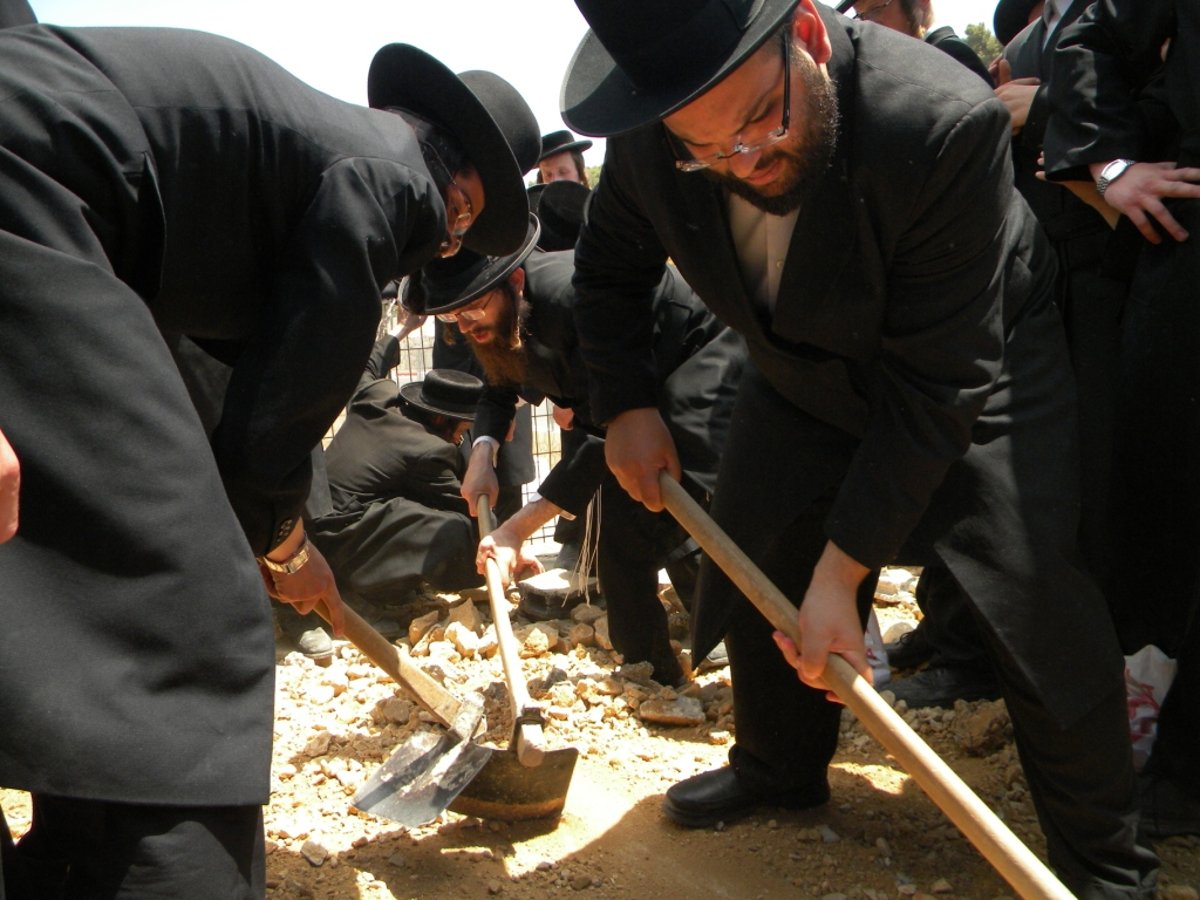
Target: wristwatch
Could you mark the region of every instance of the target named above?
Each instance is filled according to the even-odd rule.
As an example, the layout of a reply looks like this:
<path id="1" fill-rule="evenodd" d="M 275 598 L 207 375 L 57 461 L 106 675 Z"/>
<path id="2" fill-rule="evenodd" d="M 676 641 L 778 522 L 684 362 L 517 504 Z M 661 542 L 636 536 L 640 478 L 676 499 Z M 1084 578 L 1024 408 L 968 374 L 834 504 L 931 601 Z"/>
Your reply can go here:
<path id="1" fill-rule="evenodd" d="M 1103 197 L 1108 187 L 1122 175 L 1134 164 L 1135 160 L 1119 158 L 1106 164 L 1101 171 L 1095 183 L 1095 187 L 1098 194 Z"/>
<path id="2" fill-rule="evenodd" d="M 264 556 L 259 558 L 259 562 L 272 572 L 290 575 L 295 573 L 309 562 L 308 543 L 307 536 L 304 541 L 294 554 L 284 561 L 275 561 Z"/>

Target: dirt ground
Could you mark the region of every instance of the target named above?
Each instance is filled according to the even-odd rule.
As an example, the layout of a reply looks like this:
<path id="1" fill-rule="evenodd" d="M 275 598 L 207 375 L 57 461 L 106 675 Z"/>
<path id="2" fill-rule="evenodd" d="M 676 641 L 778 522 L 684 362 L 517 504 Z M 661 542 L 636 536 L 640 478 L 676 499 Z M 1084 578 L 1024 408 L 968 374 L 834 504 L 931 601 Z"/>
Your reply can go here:
<path id="1" fill-rule="evenodd" d="M 273 793 L 266 812 L 268 896 L 288 900 L 482 897 L 547 898 L 579 892 L 599 898 L 662 897 L 811 898 L 996 897 L 1014 895 L 1002 879 L 847 710 L 831 775 L 833 799 L 825 809 L 801 812 L 772 810 L 723 826 L 693 831 L 674 826 L 659 812 L 663 793 L 674 781 L 722 764 L 733 737 L 728 668 L 701 674 L 682 693 L 648 682 L 634 667 L 623 675 L 605 645 L 604 620 L 583 608 L 573 619 L 536 625 L 514 618 L 532 691 L 547 707 L 549 748 L 575 747 L 580 753 L 560 819 L 514 823 L 481 820 L 446 812 L 429 825 L 409 829 L 352 808 L 353 793 L 413 732 L 433 727 L 399 688 L 348 644 L 339 644 L 334 664 L 323 668 L 281 646 L 278 658 Z M 1003 702 L 960 704 L 956 710 L 898 711 L 1035 853 L 1044 858 L 1044 847 L 1015 752 Z M 504 743 L 511 728 L 503 676 L 482 591 L 429 598 L 430 631 L 413 634 L 413 653 L 425 668 L 462 696 L 477 690 L 486 698 L 490 740 Z M 1156 846 L 1163 860 L 1160 896 L 1181 900 L 1200 897 L 1200 838 L 1173 838 Z M 883 632 L 912 621 L 915 611 L 902 570 L 876 599 Z M 0 791 L 0 802 L 16 836 L 28 827 L 28 799 L 18 792 Z M 665 710 L 694 724 L 668 725 L 647 721 Z M 676 612 L 673 625 L 683 632 L 683 614 Z"/>

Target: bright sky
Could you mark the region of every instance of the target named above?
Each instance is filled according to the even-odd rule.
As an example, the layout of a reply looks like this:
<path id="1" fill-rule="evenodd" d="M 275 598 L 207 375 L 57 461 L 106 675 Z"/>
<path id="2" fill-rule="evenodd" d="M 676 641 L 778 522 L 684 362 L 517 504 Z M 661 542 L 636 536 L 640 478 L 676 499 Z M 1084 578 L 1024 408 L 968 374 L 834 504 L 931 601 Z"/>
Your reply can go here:
<path id="1" fill-rule="evenodd" d="M 488 69 L 509 80 L 529 102 L 544 133 L 563 128 L 557 105 L 562 77 L 587 26 L 572 0 L 341 0 L 335 3 L 302 0 L 30 0 L 41 22 L 69 25 L 148 25 L 193 28 L 226 35 L 261 51 L 313 86 L 347 101 L 365 103 L 366 72 L 376 49 L 390 42 L 406 42 L 426 50 L 454 70 Z M 996 0 L 937 0 L 937 25 L 950 24 L 961 35 L 968 23 L 985 22 L 990 29 Z M 584 156 L 591 166 L 603 161 L 603 140 Z"/>

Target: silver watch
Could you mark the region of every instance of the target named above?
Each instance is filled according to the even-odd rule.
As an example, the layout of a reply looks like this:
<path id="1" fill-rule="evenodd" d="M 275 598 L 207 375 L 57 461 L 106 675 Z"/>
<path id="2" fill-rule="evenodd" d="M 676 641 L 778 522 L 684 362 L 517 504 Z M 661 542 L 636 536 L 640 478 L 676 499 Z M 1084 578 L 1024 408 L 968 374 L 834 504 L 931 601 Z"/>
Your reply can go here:
<path id="1" fill-rule="evenodd" d="M 1095 187 L 1098 194 L 1103 197 L 1108 187 L 1122 175 L 1134 164 L 1135 160 L 1119 158 L 1106 164 L 1101 171 L 1095 183 Z"/>

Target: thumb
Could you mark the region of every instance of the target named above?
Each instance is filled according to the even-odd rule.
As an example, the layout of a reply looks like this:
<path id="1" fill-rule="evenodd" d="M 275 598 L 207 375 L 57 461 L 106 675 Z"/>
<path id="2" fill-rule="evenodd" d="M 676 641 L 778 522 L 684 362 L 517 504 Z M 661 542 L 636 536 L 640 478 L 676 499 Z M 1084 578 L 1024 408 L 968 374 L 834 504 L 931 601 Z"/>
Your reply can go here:
<path id="1" fill-rule="evenodd" d="M 1012 79 L 1012 75 L 1011 66 L 1007 59 L 1000 57 L 997 69 L 997 84 L 998 86 L 1006 83 Z"/>

